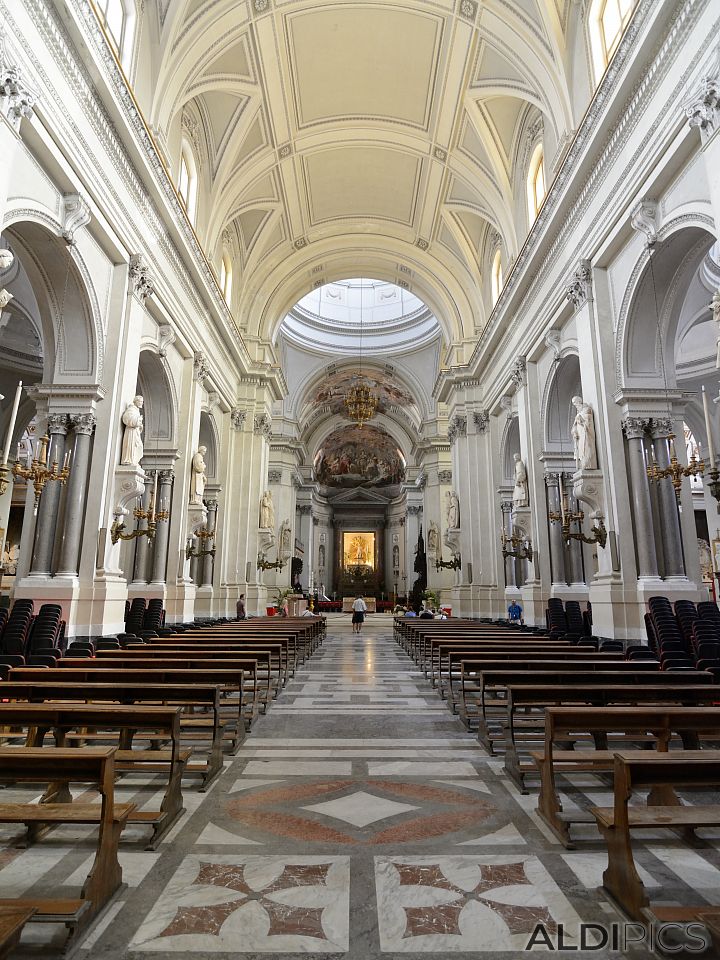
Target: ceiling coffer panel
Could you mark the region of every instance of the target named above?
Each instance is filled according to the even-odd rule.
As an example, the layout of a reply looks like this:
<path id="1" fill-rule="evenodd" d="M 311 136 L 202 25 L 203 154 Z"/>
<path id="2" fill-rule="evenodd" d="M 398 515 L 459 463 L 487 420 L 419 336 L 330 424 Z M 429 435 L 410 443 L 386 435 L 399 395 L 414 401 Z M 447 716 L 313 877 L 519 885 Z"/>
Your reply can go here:
<path id="1" fill-rule="evenodd" d="M 354 119 L 359 117 L 396 122 L 425 130 L 429 127 L 433 97 L 438 79 L 443 19 L 422 12 L 381 5 L 362 4 L 357 6 L 335 6 L 307 11 L 288 17 L 286 21 L 288 49 L 292 70 L 297 129 L 323 122 Z"/>

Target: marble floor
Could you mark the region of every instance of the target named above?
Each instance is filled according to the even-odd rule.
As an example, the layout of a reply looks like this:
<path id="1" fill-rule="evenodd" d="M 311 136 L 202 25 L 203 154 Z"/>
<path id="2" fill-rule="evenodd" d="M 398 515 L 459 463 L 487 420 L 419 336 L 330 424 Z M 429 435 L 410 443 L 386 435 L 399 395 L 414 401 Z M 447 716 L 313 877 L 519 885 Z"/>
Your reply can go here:
<path id="1" fill-rule="evenodd" d="M 578 958 L 651 957 L 647 947 L 629 946 L 622 952 L 599 947 L 598 933 L 591 931 L 584 950 L 580 941 L 583 923 L 607 927 L 623 921 L 599 888 L 605 859 L 599 836 L 591 830 L 575 851 L 564 850 L 535 815 L 535 792 L 522 796 L 502 772 L 502 760 L 488 757 L 391 638 L 388 619 L 371 617 L 360 637 L 352 636 L 347 620 L 330 620 L 327 640 L 280 695 L 205 795 L 190 780 L 184 791 L 186 813 L 153 853 L 144 850 L 141 827 L 123 834 L 121 858 L 126 886 L 83 941 L 75 956 L 96 960 L 284 956 L 371 958 L 485 955 L 507 960 L 550 952 L 545 939 L 526 949 L 540 923 L 555 947 L 563 943 Z M 90 855 L 86 830 L 63 828 L 29 850 L 16 847 L 11 827 L 0 831 L 0 897 L 52 890 L 57 896 L 74 894 L 87 871 Z M 654 900 L 720 903 L 720 841 L 709 840 L 691 847 L 660 833 L 636 854 L 640 872 Z M 57 930 L 38 924 L 27 927 L 18 957 L 56 957 Z M 608 800 L 607 786 L 587 775 L 565 796 L 565 803 Z M 157 803 L 157 796 L 146 790 L 143 803 Z"/>

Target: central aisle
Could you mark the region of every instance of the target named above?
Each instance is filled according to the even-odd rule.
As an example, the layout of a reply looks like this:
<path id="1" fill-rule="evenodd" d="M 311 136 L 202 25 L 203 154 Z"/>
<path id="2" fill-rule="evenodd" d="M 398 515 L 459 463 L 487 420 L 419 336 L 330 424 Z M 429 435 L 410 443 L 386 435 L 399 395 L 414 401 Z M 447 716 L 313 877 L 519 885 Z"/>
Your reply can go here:
<path id="1" fill-rule="evenodd" d="M 327 641 L 284 690 L 208 794 L 185 791 L 188 813 L 155 853 L 124 854 L 130 887 L 80 953 L 115 960 L 129 956 L 178 957 L 341 954 L 357 960 L 393 955 L 492 953 L 502 960 L 518 960 L 538 922 L 546 922 L 551 933 L 561 921 L 573 940 L 581 920 L 608 920 L 596 891 L 605 861 L 602 851 L 568 854 L 534 817 L 535 796 L 522 797 L 502 773 L 502 761 L 487 756 L 390 637 L 390 621 L 371 618 L 360 637 L 352 636 L 348 620 L 329 620 Z M 606 957 L 605 952 L 582 952 L 575 957 Z"/>

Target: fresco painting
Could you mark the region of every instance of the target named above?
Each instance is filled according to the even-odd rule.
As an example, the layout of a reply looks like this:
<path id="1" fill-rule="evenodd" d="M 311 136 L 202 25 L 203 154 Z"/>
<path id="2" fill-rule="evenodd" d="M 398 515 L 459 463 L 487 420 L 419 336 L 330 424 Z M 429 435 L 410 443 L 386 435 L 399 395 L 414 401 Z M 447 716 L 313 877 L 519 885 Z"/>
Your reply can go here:
<path id="1" fill-rule="evenodd" d="M 370 487 L 386 487 L 402 483 L 405 479 L 405 465 L 396 443 L 389 434 L 377 426 L 367 424 L 361 427 L 355 425 L 337 429 L 326 440 L 315 459 L 315 473 L 317 481 L 327 486 L 345 488 L 361 486 Z"/>

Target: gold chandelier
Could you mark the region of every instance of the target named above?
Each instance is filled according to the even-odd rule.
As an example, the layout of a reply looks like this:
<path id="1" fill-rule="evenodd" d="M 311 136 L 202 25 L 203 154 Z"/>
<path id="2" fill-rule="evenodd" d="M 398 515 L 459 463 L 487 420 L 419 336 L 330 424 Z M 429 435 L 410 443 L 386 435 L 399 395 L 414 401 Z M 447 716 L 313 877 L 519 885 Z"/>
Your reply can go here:
<path id="1" fill-rule="evenodd" d="M 358 376 L 359 382 L 354 383 L 345 394 L 344 402 L 348 417 L 360 427 L 366 422 L 372 419 L 377 411 L 378 397 L 363 380 L 362 368 L 363 308 L 363 286 L 361 278 L 360 283 L 360 321 L 359 344 L 359 369 Z"/>

